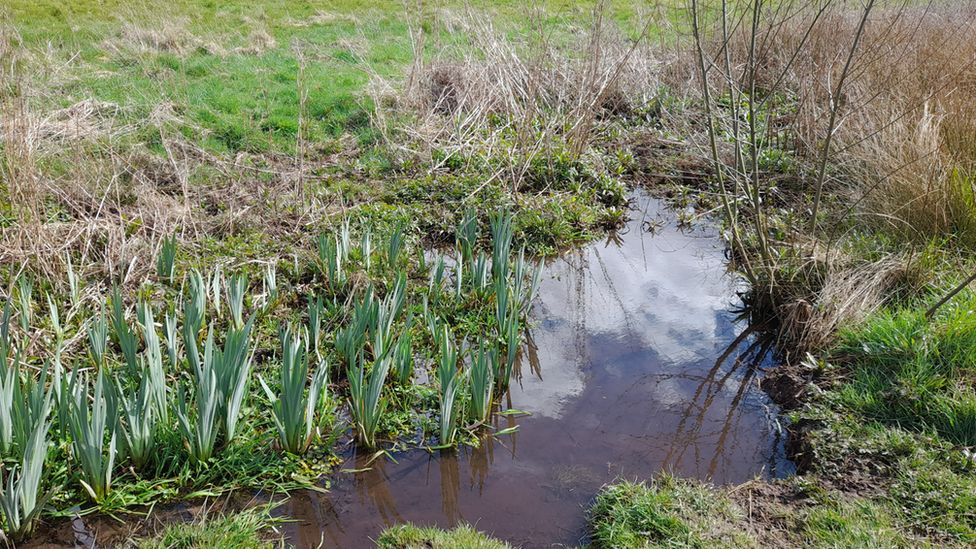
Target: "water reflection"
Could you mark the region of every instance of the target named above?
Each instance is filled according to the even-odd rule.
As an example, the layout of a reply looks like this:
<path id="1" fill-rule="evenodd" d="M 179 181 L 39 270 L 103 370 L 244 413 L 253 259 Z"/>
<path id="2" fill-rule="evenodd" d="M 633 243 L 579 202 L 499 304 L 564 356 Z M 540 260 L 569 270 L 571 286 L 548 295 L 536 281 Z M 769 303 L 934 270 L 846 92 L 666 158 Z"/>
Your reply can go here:
<path id="1" fill-rule="evenodd" d="M 638 196 L 638 208 L 624 232 L 549 264 L 532 315 L 535 321 L 519 359 L 517 382 L 505 398 L 504 407 L 532 412 L 529 417 L 495 417 L 498 429 L 519 425 L 516 435 L 487 440 L 480 447 L 439 454 L 416 451 L 396 456 L 396 463 L 351 453 L 346 467 L 360 472 L 338 476 L 329 495 L 306 495 L 289 503 L 282 511 L 299 519 L 288 532 L 296 542 L 324 537 L 327 546 L 362 547 L 386 525 L 407 521 L 448 527 L 462 520 L 523 547 L 575 545 L 584 534 L 583 507 L 603 483 L 619 478 L 647 478 L 664 469 L 680 475 L 730 482 L 789 472 L 790 464 L 783 460 L 776 411 L 757 385 L 769 347 L 745 332 L 732 311 L 738 281 L 725 273 L 722 243 L 709 228 L 681 232 L 672 224 L 656 222 L 662 215 L 658 201 Z M 653 236 L 644 228 L 661 225 Z"/>

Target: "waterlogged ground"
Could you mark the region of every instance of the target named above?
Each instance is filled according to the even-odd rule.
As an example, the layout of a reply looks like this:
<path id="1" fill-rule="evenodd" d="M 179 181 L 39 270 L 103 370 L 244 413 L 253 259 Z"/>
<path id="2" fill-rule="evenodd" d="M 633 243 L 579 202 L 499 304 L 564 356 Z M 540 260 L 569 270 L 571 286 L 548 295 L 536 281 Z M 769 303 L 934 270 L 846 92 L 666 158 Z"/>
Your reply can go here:
<path id="1" fill-rule="evenodd" d="M 776 408 L 757 385 L 767 361 L 760 343 L 741 335 L 746 323 L 736 321 L 736 280 L 726 272 L 723 243 L 712 228 L 679 229 L 658 200 L 638 194 L 631 220 L 619 234 L 549 263 L 532 315 L 536 323 L 521 359 L 521 379 L 502 406 L 531 414 L 499 418 L 498 429 L 518 426 L 517 433 L 487 440 L 478 448 L 435 454 L 420 450 L 395 455 L 395 461 L 350 453 L 343 467 L 349 472 L 337 476 L 329 493 L 297 493 L 278 511 L 296 520 L 284 527 L 290 542 L 302 547 L 368 547 L 383 527 L 402 522 L 448 527 L 463 520 L 490 534 L 523 547 L 574 546 L 586 537 L 584 508 L 602 485 L 619 478 L 643 479 L 662 471 L 723 483 L 789 474 L 793 466 L 783 458 L 783 436 Z"/>

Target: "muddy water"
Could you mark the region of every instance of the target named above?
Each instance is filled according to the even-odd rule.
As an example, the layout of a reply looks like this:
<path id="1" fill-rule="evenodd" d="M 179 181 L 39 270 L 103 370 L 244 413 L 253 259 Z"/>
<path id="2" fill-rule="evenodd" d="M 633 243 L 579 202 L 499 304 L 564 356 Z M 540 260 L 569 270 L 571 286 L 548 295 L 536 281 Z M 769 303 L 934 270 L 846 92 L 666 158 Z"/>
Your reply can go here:
<path id="1" fill-rule="evenodd" d="M 518 424 L 517 434 L 488 440 L 479 448 L 435 454 L 420 450 L 395 455 L 396 461 L 380 459 L 367 466 L 368 457 L 351 452 L 344 466 L 347 470 L 369 469 L 337 475 L 329 494 L 297 494 L 279 511 L 297 520 L 285 528 L 291 542 L 305 547 L 366 547 L 386 525 L 404 522 L 449 527 L 461 521 L 522 547 L 576 546 L 585 536 L 584 508 L 603 484 L 620 478 L 645 479 L 661 471 L 724 483 L 789 473 L 791 466 L 784 458 L 776 408 L 758 387 L 758 380 L 768 363 L 761 344 L 743 333 L 744 325 L 736 321 L 736 279 L 726 273 L 723 246 L 713 228 L 678 229 L 658 200 L 637 195 L 631 220 L 620 234 L 548 264 L 532 315 L 535 323 L 520 363 L 520 378 L 504 405 L 531 413 L 527 416 L 499 418 L 499 429 Z"/>

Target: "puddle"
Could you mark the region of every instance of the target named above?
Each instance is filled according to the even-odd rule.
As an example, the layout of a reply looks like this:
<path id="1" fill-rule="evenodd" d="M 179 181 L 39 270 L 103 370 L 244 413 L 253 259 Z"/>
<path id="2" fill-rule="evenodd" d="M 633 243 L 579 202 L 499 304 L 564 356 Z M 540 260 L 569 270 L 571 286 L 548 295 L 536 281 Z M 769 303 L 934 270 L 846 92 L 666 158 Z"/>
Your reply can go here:
<path id="1" fill-rule="evenodd" d="M 777 408 L 757 386 L 762 367 L 770 366 L 760 343 L 743 334 L 744 324 L 735 320 L 737 279 L 726 272 L 723 243 L 713 227 L 679 230 L 658 200 L 638 194 L 630 223 L 619 234 L 548 264 L 532 314 L 534 324 L 521 363 L 521 376 L 503 406 L 531 412 L 530 416 L 496 418 L 500 429 L 518 424 L 517 434 L 488 440 L 480 447 L 439 454 L 418 450 L 395 455 L 396 462 L 378 459 L 366 471 L 338 475 L 329 494 L 297 493 L 278 511 L 296 520 L 284 527 L 290 542 L 303 547 L 367 547 L 385 526 L 403 522 L 449 527 L 461 521 L 524 548 L 575 546 L 586 536 L 584 510 L 602 485 L 619 478 L 646 479 L 661 471 L 723 483 L 738 483 L 754 478 L 791 474 L 793 465 L 785 459 Z M 350 454 L 344 467 L 351 470 L 366 468 L 369 455 Z"/>

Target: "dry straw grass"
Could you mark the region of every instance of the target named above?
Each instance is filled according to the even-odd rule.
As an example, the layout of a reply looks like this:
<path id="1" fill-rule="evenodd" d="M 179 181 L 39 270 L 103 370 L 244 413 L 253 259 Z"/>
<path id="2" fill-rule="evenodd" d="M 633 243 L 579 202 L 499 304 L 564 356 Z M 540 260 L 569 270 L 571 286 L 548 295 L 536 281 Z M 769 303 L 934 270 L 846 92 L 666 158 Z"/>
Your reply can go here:
<path id="1" fill-rule="evenodd" d="M 972 249 L 976 246 L 976 112 L 972 100 L 976 86 L 975 3 L 853 2 L 839 1 L 814 3 L 792 1 L 769 4 L 757 16 L 752 5 L 697 1 L 702 49 L 689 51 L 680 65 L 704 67 L 706 78 L 689 83 L 686 70 L 672 69 L 666 74 L 670 83 L 705 101 L 718 137 L 709 151 L 709 136 L 703 130 L 691 137 L 692 146 L 725 167 L 727 190 L 735 197 L 727 208 L 735 229 L 755 235 L 758 245 L 750 251 L 740 242 L 740 253 L 759 292 L 769 296 L 783 325 L 782 335 L 800 348 L 824 345 L 838 325 L 860 317 L 883 303 L 911 253 L 900 253 L 867 263 L 856 254 L 834 253 L 818 258 L 809 249 L 843 249 L 849 228 L 873 227 L 913 247 L 950 238 Z M 822 188 L 832 200 L 826 218 L 812 218 L 806 230 L 797 230 L 784 242 L 772 242 L 767 229 L 784 190 L 793 192 L 797 200 L 792 207 L 805 211 L 810 196 L 818 196 L 812 210 L 816 212 Z M 770 181 L 781 181 L 777 174 L 764 172 L 756 158 L 788 150 L 798 167 L 785 188 L 773 190 Z M 774 247 L 791 246 L 800 253 L 774 254 Z M 756 109 L 758 124 L 749 125 L 749 110 Z"/>
<path id="2" fill-rule="evenodd" d="M 596 7 L 590 27 L 579 31 L 578 41 L 566 47 L 557 45 L 535 19 L 529 25 L 534 31 L 520 40 L 511 38 L 493 25 L 491 17 L 479 12 L 438 10 L 438 23 L 445 31 L 465 37 L 467 44 L 462 52 L 436 45 L 432 60 L 424 60 L 429 38 L 416 20 L 411 23 L 415 60 L 403 82 L 393 83 L 374 74 L 370 87 L 377 108 L 376 123 L 394 146 L 406 155 L 419 155 L 433 164 L 435 170 L 454 155 L 480 154 L 497 159 L 507 159 L 507 165 L 496 175 L 511 180 L 516 188 L 532 160 L 547 153 L 554 144 L 564 143 L 572 155 L 581 155 L 591 143 L 595 125 L 600 117 L 621 114 L 656 97 L 661 62 L 642 39 L 630 40 L 604 18 L 605 9 L 602 4 Z M 434 159 L 434 150 L 442 154 L 439 161 Z M 530 18 L 541 18 L 536 12 Z"/>

